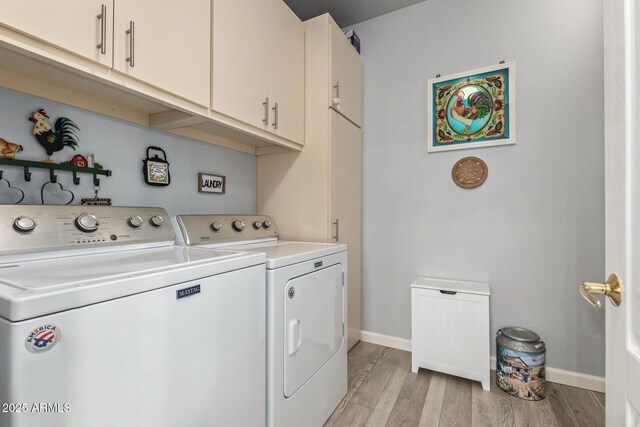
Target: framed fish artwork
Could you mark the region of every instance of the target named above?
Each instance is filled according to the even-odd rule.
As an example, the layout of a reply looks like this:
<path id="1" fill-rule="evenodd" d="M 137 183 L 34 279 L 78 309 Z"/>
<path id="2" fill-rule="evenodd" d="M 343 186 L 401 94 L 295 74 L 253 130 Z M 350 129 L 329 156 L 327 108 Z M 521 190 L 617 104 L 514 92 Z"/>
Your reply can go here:
<path id="1" fill-rule="evenodd" d="M 511 62 L 428 80 L 428 152 L 433 152 L 514 144 L 516 140 L 515 81 L 515 63 Z"/>

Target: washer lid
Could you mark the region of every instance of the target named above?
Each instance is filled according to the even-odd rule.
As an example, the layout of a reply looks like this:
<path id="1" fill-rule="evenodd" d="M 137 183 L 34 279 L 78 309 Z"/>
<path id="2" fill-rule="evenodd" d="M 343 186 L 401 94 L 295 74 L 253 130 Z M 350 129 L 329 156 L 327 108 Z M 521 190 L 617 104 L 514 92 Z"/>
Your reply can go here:
<path id="1" fill-rule="evenodd" d="M 308 261 L 313 259 L 327 256 L 347 250 L 347 246 L 343 244 L 313 243 L 307 242 L 276 241 L 276 242 L 250 244 L 225 247 L 225 249 L 237 250 L 256 253 L 264 253 L 266 256 L 266 269 L 275 269 L 302 262 Z"/>
<path id="2" fill-rule="evenodd" d="M 540 336 L 534 332 L 520 327 L 508 327 L 500 330 L 504 336 L 520 342 L 534 342 L 536 343 L 540 341 Z"/>
<path id="3" fill-rule="evenodd" d="M 169 246 L 160 248 L 121 251 L 108 253 L 0 264 L 0 317 L 13 321 L 22 320 L 148 291 L 264 263 L 264 255 L 229 251 L 213 250 Z"/>

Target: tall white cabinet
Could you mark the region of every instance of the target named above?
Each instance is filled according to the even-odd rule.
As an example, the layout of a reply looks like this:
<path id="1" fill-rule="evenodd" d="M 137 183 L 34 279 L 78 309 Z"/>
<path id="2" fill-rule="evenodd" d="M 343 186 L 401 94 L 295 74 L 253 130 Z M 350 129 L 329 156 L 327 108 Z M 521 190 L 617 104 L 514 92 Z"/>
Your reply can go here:
<path id="1" fill-rule="evenodd" d="M 360 339 L 361 325 L 361 213 L 362 162 L 361 119 L 361 66 L 359 56 L 329 15 L 325 14 L 305 22 L 305 147 L 301 153 L 280 153 L 259 156 L 257 160 L 257 204 L 259 213 L 270 215 L 278 222 L 280 235 L 282 239 L 346 243 L 348 247 L 349 276 L 348 281 L 348 318 L 347 337 L 349 349 Z M 339 80 L 340 90 L 340 107 L 332 105 L 337 95 L 334 87 Z"/>

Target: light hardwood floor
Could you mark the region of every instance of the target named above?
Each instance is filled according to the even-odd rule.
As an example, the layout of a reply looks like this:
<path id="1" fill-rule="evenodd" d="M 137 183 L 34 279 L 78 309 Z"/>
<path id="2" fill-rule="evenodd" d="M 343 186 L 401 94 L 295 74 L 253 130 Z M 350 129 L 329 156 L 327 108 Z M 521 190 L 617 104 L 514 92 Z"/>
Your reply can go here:
<path id="1" fill-rule="evenodd" d="M 484 392 L 479 383 L 422 369 L 417 374 L 411 373 L 411 353 L 368 343 L 360 342 L 348 354 L 348 393 L 324 426 L 338 427 L 383 426 L 391 427 L 462 426 L 605 426 L 605 403 L 604 394 L 553 383 L 546 382 L 547 398 L 537 402 L 529 402 L 506 394 L 495 385 L 495 376 L 492 372 L 491 392 Z"/>

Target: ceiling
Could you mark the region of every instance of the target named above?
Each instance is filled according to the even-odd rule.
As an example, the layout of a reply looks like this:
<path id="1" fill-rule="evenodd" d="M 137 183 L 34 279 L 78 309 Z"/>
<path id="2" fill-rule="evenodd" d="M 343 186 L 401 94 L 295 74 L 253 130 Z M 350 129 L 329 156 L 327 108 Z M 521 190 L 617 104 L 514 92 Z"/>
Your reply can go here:
<path id="1" fill-rule="evenodd" d="M 426 0 L 283 0 L 303 21 L 325 13 L 330 13 L 340 27 L 344 28 L 353 24 L 377 17 L 391 12 Z"/>

